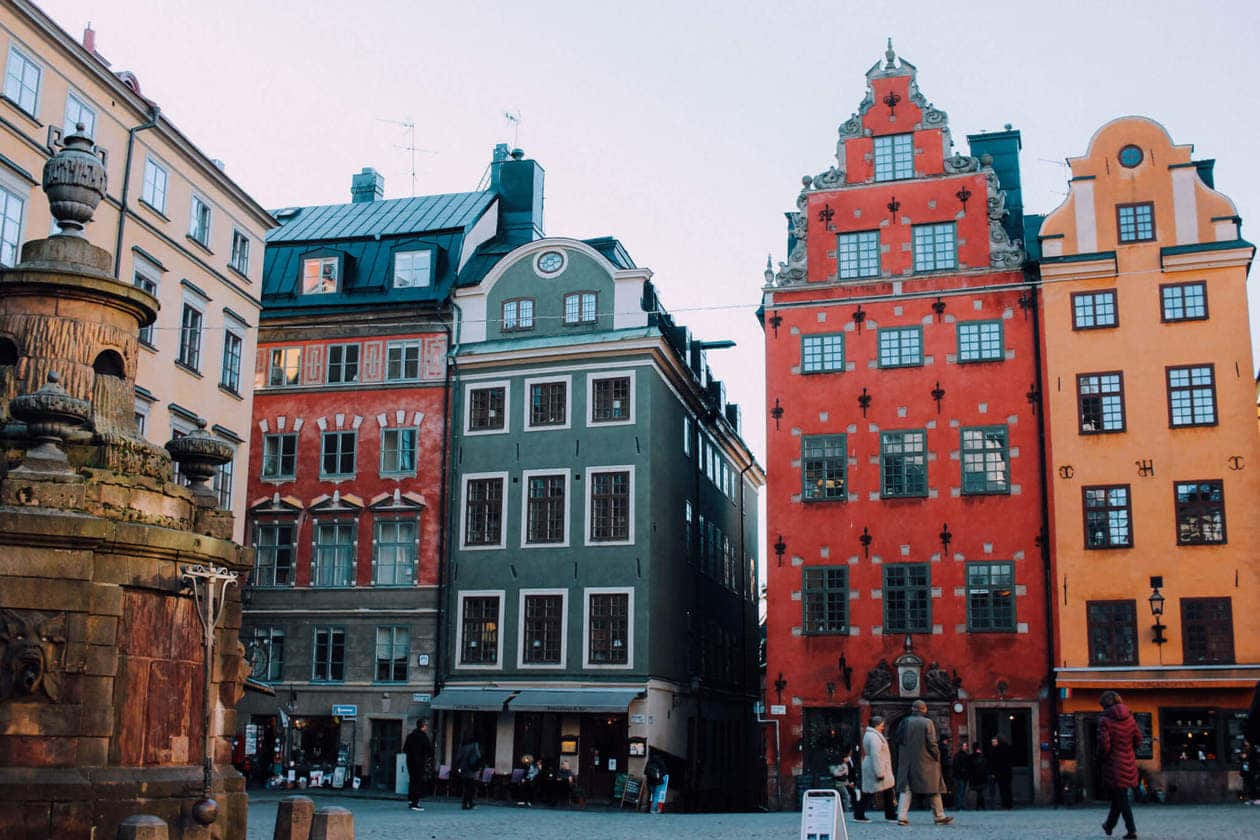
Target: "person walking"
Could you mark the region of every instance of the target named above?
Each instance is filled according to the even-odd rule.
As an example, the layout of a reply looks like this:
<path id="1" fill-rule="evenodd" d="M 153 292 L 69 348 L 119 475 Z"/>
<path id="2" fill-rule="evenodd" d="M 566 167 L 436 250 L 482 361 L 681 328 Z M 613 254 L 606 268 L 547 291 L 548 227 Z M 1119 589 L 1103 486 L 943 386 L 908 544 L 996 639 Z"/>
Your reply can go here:
<path id="1" fill-rule="evenodd" d="M 995 779 L 1002 809 L 1009 810 L 1013 808 L 1013 794 L 1012 790 L 1013 768 L 1013 757 L 1011 747 L 1000 736 L 994 736 L 991 740 L 990 769 Z"/>
<path id="2" fill-rule="evenodd" d="M 989 776 L 988 761 L 982 749 L 981 743 L 977 741 L 972 744 L 972 751 L 970 757 L 970 785 L 976 796 L 976 810 L 986 810 L 985 797 L 985 792 Z"/>
<path id="3" fill-rule="evenodd" d="M 966 810 L 971 770 L 971 754 L 968 741 L 963 737 L 959 745 L 959 749 L 954 758 L 952 768 L 954 792 L 954 806 L 956 810 Z"/>
<path id="4" fill-rule="evenodd" d="M 1108 815 L 1102 826 L 1106 835 L 1110 836 L 1119 819 L 1123 817 L 1126 829 L 1125 840 L 1134 840 L 1137 835 L 1129 798 L 1129 790 L 1139 783 L 1136 752 L 1141 742 L 1141 734 L 1136 722 L 1116 691 L 1109 690 L 1102 693 L 1099 701 L 1103 711 L 1098 723 L 1098 752 L 1101 763 L 1103 783 L 1110 790 L 1111 803 Z"/>
<path id="5" fill-rule="evenodd" d="M 482 754 L 478 743 L 471 732 L 464 736 L 463 743 L 455 755 L 454 760 L 456 771 L 461 781 L 463 798 L 462 809 L 472 809 L 475 804 L 474 800 L 477 788 L 477 778 L 482 766 Z"/>
<path id="6" fill-rule="evenodd" d="M 422 785 L 427 782 L 432 764 L 434 753 L 432 742 L 427 733 L 427 719 L 421 718 L 417 720 L 415 729 L 407 736 L 404 745 L 408 775 L 409 803 L 410 810 L 419 812 L 424 810 L 421 801 Z"/>
<path id="7" fill-rule="evenodd" d="M 881 716 L 876 715 L 871 717 L 862 740 L 861 783 L 862 798 L 870 801 L 865 803 L 864 808 L 882 805 L 886 821 L 895 821 L 897 817 L 892 791 L 894 786 L 894 778 L 889 745 L 884 733 L 886 724 Z"/>
<path id="8" fill-rule="evenodd" d="M 899 749 L 896 789 L 899 793 L 897 825 L 907 825 L 912 794 L 929 795 L 935 824 L 941 825 L 953 822 L 953 817 L 945 815 L 941 794 L 946 790 L 941 772 L 938 736 L 935 724 L 926 716 L 927 706 L 923 700 L 916 700 L 912 705 L 912 714 L 899 723 L 897 741 Z"/>

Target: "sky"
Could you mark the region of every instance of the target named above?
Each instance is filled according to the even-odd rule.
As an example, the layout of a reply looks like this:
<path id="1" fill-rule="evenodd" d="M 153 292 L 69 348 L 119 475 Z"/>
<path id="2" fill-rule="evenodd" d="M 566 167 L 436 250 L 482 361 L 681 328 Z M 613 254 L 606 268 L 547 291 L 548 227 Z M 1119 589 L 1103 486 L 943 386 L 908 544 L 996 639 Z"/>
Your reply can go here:
<path id="1" fill-rule="evenodd" d="M 550 236 L 618 236 L 638 265 L 651 269 L 664 305 L 703 339 L 734 339 L 737 348 L 709 352 L 710 366 L 743 411 L 745 439 L 764 463 L 766 416 L 762 329 L 755 318 L 767 255 L 785 259 L 786 225 L 804 174 L 817 174 L 833 163 L 838 127 L 864 98 L 866 70 L 880 58 L 890 35 L 897 53 L 917 67 L 920 90 L 949 117 L 953 139 L 1010 125 L 1021 131 L 1025 212 L 1046 213 L 1066 197 L 1066 157 L 1082 155 L 1095 129 L 1116 116 L 1139 113 L 1161 121 L 1178 144 L 1195 144 L 1195 159 L 1216 158 L 1216 186 L 1235 201 L 1247 239 L 1260 237 L 1247 225 L 1260 198 L 1260 144 L 1254 80 L 1260 77 L 1260 4 L 1154 0 L 942 3 L 776 0 L 772 2 L 480 2 L 276 0 L 42 0 L 42 8 L 76 37 L 90 20 L 112 69 L 136 72 L 144 94 L 265 207 L 348 202 L 351 174 L 368 165 L 384 174 L 386 198 L 410 196 L 413 144 L 416 195 L 477 189 L 497 142 L 518 146 L 546 169 L 545 228 Z M 414 122 L 413 141 L 400 123 Z"/>

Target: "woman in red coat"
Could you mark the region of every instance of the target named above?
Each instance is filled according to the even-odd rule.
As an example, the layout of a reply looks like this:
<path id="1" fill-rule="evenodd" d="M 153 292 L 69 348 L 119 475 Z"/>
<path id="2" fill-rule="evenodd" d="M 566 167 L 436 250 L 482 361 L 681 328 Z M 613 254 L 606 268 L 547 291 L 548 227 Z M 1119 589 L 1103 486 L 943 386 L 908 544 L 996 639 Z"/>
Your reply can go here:
<path id="1" fill-rule="evenodd" d="M 1136 759 L 1136 751 L 1141 741 L 1141 734 L 1134 718 L 1115 691 L 1106 691 L 1099 697 L 1103 712 L 1098 723 L 1098 744 L 1104 784 L 1111 790 L 1111 809 L 1102 827 L 1108 837 L 1122 815 L 1126 830 L 1125 840 L 1133 840 L 1137 835 L 1129 799 L 1129 790 L 1137 786 L 1139 781 Z"/>

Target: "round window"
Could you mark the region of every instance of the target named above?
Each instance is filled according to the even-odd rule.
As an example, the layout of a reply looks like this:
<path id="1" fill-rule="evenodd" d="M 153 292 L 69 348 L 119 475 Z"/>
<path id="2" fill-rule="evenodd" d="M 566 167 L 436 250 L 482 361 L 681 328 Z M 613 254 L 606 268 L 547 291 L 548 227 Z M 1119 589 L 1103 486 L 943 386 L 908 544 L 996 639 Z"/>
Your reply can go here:
<path id="1" fill-rule="evenodd" d="M 1143 159 L 1143 152 L 1138 146 L 1130 144 L 1121 149 L 1118 156 L 1120 164 L 1127 168 L 1133 168 L 1139 165 Z"/>
<path id="2" fill-rule="evenodd" d="M 540 255 L 537 261 L 537 266 L 539 271 L 546 274 L 552 274 L 556 273 L 562 269 L 565 261 L 562 253 L 558 251 L 547 251 Z"/>

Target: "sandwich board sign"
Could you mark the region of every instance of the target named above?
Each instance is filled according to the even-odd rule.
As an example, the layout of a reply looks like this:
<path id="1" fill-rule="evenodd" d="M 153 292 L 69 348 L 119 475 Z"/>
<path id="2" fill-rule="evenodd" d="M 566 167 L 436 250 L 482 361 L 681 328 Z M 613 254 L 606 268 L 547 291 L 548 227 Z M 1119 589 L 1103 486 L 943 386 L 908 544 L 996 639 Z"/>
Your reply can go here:
<path id="1" fill-rule="evenodd" d="M 848 840 L 847 829 L 842 810 L 840 795 L 835 789 L 815 789 L 805 791 L 802 799 L 800 840 Z"/>

